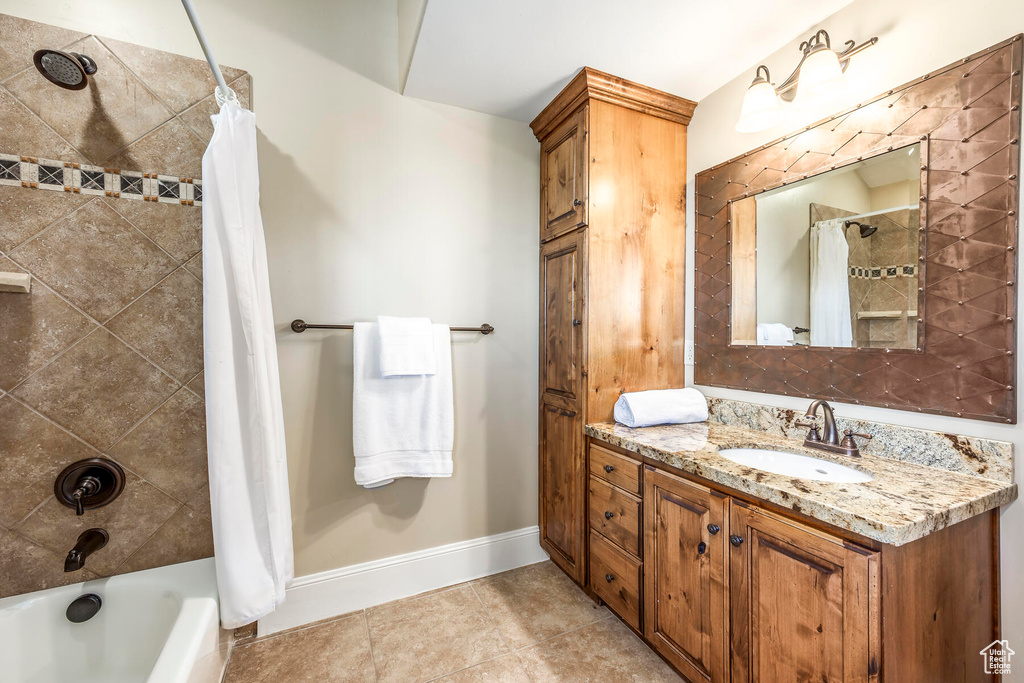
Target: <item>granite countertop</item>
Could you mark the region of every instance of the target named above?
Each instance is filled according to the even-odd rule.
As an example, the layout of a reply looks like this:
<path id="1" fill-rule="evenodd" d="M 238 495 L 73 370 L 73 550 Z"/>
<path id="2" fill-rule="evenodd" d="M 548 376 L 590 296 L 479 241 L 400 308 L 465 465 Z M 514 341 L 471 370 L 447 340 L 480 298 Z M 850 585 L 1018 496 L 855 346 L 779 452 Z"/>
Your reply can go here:
<path id="1" fill-rule="evenodd" d="M 632 429 L 618 424 L 600 423 L 586 425 L 585 431 L 588 436 L 657 461 L 682 471 L 795 511 L 830 525 L 891 545 L 904 545 L 941 529 L 1013 501 L 1017 495 L 1017 484 L 866 454 L 856 460 L 803 447 L 802 441 L 765 433 L 742 427 L 709 422 Z M 874 480 L 864 483 L 831 483 L 775 474 L 737 464 L 717 454 L 718 450 L 728 448 L 760 448 L 789 451 L 839 463 L 874 474 Z"/>

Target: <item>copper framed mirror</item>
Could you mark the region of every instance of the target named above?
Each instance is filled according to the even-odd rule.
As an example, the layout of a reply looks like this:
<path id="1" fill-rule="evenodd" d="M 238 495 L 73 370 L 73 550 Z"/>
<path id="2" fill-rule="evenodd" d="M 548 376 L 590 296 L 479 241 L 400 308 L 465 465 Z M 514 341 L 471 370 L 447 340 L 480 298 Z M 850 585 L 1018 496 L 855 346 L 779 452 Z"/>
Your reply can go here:
<path id="1" fill-rule="evenodd" d="M 1016 260 L 1022 40 L 1017 36 L 697 175 L 695 381 L 700 384 L 1003 422 L 1015 422 Z"/>

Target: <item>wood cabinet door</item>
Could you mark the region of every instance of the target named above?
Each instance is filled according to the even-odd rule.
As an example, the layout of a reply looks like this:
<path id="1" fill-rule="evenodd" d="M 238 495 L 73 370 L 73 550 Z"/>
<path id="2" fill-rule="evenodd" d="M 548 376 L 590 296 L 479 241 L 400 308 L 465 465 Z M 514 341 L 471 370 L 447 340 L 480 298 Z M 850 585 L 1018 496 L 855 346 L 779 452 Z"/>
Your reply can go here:
<path id="1" fill-rule="evenodd" d="M 798 680 L 818 683 L 856 683 L 879 680 L 879 590 L 877 553 L 849 544 L 837 538 L 734 500 L 731 507 L 730 544 L 731 683 L 792 683 Z"/>
<path id="2" fill-rule="evenodd" d="M 587 224 L 588 197 L 587 126 L 589 107 L 585 106 L 567 120 L 544 139 L 541 148 L 541 240 L 545 241 L 568 231 Z"/>
<path id="3" fill-rule="evenodd" d="M 582 584 L 584 577 L 583 551 L 584 545 L 584 471 L 582 447 L 582 418 L 580 412 L 542 401 L 540 419 L 539 470 L 539 517 L 541 545 L 550 554 L 551 559 L 578 582 Z"/>
<path id="4" fill-rule="evenodd" d="M 644 479 L 644 634 L 654 647 L 693 683 L 700 681 L 724 681 L 726 636 L 725 628 L 726 596 L 724 583 L 726 552 L 725 496 L 692 482 L 645 466 Z"/>
<path id="5" fill-rule="evenodd" d="M 560 238 L 543 246 L 541 252 L 541 346 L 540 350 L 541 392 L 550 401 L 556 397 L 575 402 L 580 395 L 583 317 L 583 290 L 585 237 L 583 232 L 577 232 Z"/>

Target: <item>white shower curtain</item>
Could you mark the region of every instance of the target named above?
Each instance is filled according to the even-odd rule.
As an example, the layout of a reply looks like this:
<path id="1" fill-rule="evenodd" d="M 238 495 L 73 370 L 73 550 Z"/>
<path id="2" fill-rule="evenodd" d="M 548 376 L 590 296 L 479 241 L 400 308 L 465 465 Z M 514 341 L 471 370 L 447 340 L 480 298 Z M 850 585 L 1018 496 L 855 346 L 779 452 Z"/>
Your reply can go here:
<path id="1" fill-rule="evenodd" d="M 848 264 L 849 246 L 846 240 L 843 218 L 816 222 L 810 230 L 810 344 L 814 346 L 853 347 L 851 313 L 849 295 Z"/>
<path id="2" fill-rule="evenodd" d="M 204 345 L 208 454 L 216 566 L 222 623 L 225 628 L 239 627 L 268 614 L 284 601 L 286 585 L 293 579 L 293 549 L 282 410 L 264 235 L 260 211 L 255 114 L 229 102 L 212 118 L 216 129 L 203 158 L 203 239 Z"/>

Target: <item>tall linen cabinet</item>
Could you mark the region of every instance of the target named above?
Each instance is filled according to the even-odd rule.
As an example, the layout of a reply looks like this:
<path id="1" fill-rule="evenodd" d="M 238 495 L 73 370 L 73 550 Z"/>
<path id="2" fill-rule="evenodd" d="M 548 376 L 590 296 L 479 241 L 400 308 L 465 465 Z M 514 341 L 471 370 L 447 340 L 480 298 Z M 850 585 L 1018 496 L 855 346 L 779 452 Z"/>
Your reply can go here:
<path id="1" fill-rule="evenodd" d="M 541 544 L 559 566 L 579 584 L 586 585 L 587 473 L 583 428 L 586 423 L 612 420 L 614 403 L 622 392 L 684 386 L 684 308 L 686 127 L 696 106 L 693 102 L 585 67 L 530 125 L 541 144 L 540 215 L 540 329 L 539 516 Z"/>

